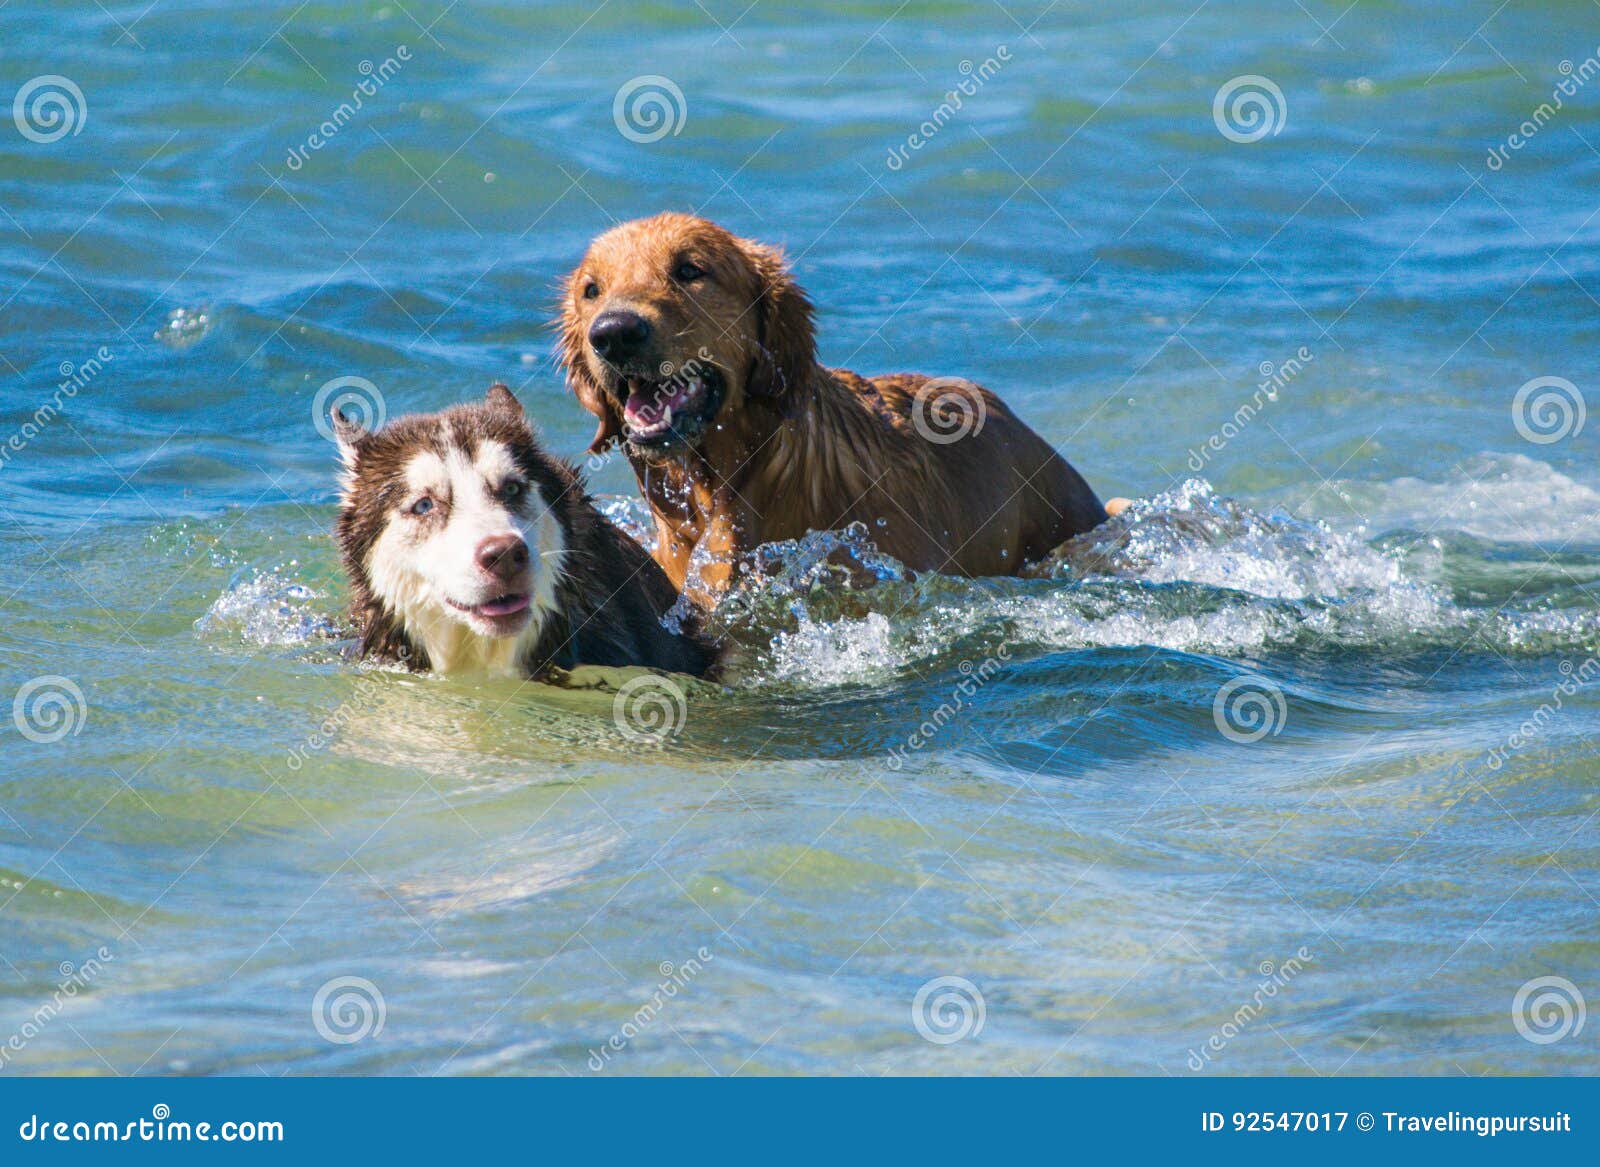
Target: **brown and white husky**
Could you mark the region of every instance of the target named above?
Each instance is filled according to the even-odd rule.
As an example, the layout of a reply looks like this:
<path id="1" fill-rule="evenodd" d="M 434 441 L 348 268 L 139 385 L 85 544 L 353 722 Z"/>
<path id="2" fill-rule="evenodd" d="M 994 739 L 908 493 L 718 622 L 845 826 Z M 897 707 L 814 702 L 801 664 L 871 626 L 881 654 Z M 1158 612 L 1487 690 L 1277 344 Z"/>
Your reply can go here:
<path id="1" fill-rule="evenodd" d="M 709 670 L 715 653 L 695 635 L 669 630 L 661 621 L 679 595 L 648 552 L 597 512 L 576 469 L 544 451 L 512 391 L 496 383 L 481 403 L 459 405 L 439 413 L 404 416 L 373 432 L 339 412 L 332 419 L 345 469 L 336 535 L 351 583 L 360 655 L 442 672 L 484 672 L 534 677 L 580 665 L 640 666 L 700 676 Z"/>

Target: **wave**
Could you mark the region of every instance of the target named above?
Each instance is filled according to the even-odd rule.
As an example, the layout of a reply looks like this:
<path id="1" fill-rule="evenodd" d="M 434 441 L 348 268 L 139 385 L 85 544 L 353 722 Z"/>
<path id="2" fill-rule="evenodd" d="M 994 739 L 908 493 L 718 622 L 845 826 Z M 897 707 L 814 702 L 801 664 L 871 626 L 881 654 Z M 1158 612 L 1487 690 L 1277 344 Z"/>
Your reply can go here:
<path id="1" fill-rule="evenodd" d="M 1127 646 L 1244 658 L 1272 652 L 1420 651 L 1439 646 L 1510 655 L 1590 649 L 1600 637 L 1600 560 L 1560 563 L 1487 540 L 1503 520 L 1480 521 L 1469 535 L 1419 530 L 1417 520 L 1456 485 L 1401 481 L 1365 487 L 1383 536 L 1336 529 L 1329 521 L 1247 506 L 1196 478 L 1137 502 L 1120 516 L 1067 543 L 1020 578 L 963 579 L 915 572 L 877 550 L 864 524 L 761 546 L 737 586 L 720 599 L 705 624 L 732 649 L 732 683 L 743 689 L 803 689 L 889 683 L 957 659 L 973 661 L 1001 650 L 1035 654 Z M 201 635 L 259 647 L 309 644 L 348 634 L 328 594 L 305 585 L 296 566 L 240 571 L 196 627 Z M 1478 468 L 1480 488 L 1516 497 L 1559 497 L 1564 535 L 1585 523 L 1584 506 L 1600 507 L 1600 496 L 1541 464 L 1514 455 Z M 598 499 L 607 516 L 648 545 L 648 512 L 637 498 Z M 1462 529 L 1454 511 L 1426 525 Z M 1536 533 L 1558 529 L 1547 515 Z"/>

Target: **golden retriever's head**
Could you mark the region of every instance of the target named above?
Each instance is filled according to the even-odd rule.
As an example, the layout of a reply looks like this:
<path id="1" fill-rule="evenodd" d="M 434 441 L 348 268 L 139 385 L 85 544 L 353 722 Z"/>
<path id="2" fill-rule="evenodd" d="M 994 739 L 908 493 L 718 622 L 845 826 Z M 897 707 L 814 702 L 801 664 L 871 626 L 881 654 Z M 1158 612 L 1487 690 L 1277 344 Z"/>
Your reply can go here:
<path id="1" fill-rule="evenodd" d="M 620 434 L 637 453 L 656 460 L 690 447 L 711 428 L 734 424 L 752 399 L 777 398 L 802 381 L 815 361 L 810 302 L 790 277 L 781 255 L 772 248 L 736 237 L 716 224 L 688 214 L 667 213 L 620 225 L 598 237 L 566 282 L 563 294 L 560 350 L 574 394 L 600 420 L 591 451 L 601 450 Z"/>

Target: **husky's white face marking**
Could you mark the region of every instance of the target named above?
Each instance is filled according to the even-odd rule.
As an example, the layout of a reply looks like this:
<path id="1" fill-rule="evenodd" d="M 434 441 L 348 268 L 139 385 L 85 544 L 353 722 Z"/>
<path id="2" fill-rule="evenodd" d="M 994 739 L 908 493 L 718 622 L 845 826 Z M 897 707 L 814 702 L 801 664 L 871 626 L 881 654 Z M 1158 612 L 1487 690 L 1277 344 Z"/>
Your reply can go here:
<path id="1" fill-rule="evenodd" d="M 438 671 L 487 671 L 515 674 L 524 651 L 538 637 L 557 606 L 556 589 L 567 544 L 562 526 L 534 483 L 518 467 L 510 449 L 498 441 L 483 440 L 473 455 L 453 444 L 444 457 L 430 450 L 419 450 L 402 468 L 384 529 L 371 548 L 366 565 L 373 593 L 391 608 Z"/>

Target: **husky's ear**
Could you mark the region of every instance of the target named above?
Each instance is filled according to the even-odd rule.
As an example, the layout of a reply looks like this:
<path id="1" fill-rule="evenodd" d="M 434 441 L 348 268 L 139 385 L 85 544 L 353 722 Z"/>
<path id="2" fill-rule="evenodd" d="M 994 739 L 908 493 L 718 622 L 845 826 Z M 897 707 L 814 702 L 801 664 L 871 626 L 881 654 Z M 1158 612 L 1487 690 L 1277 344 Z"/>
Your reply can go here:
<path id="1" fill-rule="evenodd" d="M 356 464 L 360 445 L 371 434 L 364 421 L 354 414 L 346 413 L 343 406 L 336 405 L 331 413 L 331 421 L 340 456 L 346 467 L 353 470 Z"/>
<path id="2" fill-rule="evenodd" d="M 500 382 L 496 382 L 489 387 L 486 398 L 486 402 L 490 407 L 507 411 L 518 417 L 524 417 L 524 410 L 520 402 L 515 396 L 508 386 Z"/>

